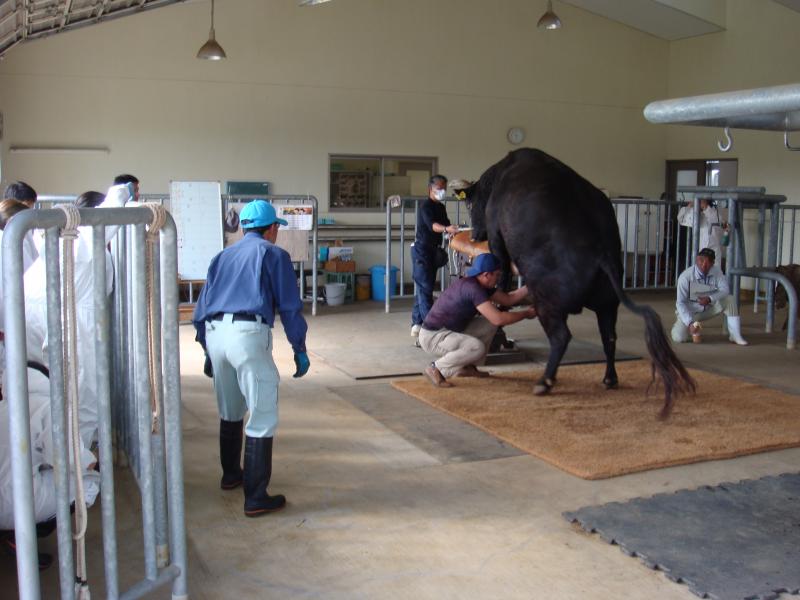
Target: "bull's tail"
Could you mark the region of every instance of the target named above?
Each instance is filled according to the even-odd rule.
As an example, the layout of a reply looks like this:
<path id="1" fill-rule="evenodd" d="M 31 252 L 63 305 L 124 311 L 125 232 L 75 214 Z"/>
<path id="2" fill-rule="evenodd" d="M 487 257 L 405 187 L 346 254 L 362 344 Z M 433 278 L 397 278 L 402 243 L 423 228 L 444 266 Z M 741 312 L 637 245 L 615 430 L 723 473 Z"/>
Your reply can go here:
<path id="1" fill-rule="evenodd" d="M 649 306 L 635 304 L 623 290 L 620 281 L 621 274 L 616 263 L 611 257 L 606 255 L 600 260 L 600 266 L 608 277 L 615 293 L 623 305 L 636 314 L 642 316 L 645 322 L 645 341 L 651 360 L 653 381 L 657 373 L 664 386 L 665 398 L 664 405 L 660 414 L 660 419 L 665 419 L 670 415 L 673 405 L 675 396 L 684 393 L 693 393 L 697 387 L 695 382 L 674 352 L 666 335 L 659 315 Z"/>

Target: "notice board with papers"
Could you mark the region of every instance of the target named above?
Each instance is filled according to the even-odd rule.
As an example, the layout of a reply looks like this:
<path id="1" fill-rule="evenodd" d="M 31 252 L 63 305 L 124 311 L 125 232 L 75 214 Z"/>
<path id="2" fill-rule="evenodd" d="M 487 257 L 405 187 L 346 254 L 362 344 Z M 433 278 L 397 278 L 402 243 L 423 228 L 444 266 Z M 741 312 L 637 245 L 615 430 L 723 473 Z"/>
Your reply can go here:
<path id="1" fill-rule="evenodd" d="M 221 190 L 220 181 L 171 181 L 170 196 L 171 213 L 176 224 L 177 236 L 178 275 L 181 280 L 205 280 L 211 260 L 223 249 L 223 223 Z"/>

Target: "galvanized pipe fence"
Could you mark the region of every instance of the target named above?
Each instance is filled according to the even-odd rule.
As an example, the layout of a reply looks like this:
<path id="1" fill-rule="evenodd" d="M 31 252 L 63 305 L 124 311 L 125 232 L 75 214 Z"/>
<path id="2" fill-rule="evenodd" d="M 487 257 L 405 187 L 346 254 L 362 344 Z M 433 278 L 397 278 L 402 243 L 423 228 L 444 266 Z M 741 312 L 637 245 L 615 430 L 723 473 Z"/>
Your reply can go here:
<path id="1" fill-rule="evenodd" d="M 80 349 L 95 353 L 99 428 L 99 457 L 101 481 L 101 510 L 106 598 L 135 599 L 170 584 L 173 600 L 188 599 L 181 435 L 177 268 L 177 235 L 174 221 L 168 214 L 153 253 L 153 272 L 147 273 L 145 226 L 153 223 L 154 213 L 147 207 L 80 209 L 81 226 L 92 227 L 93 300 L 96 323 L 93 347 Z M 30 210 L 14 216 L 5 228 L 2 251 L 5 318 L 6 368 L 9 373 L 25 373 L 27 361 L 22 255 L 22 239 L 30 229 L 45 229 L 49 361 L 57 510 L 57 528 L 60 592 L 63 599 L 75 599 L 75 563 L 70 522 L 70 500 L 64 379 L 65 369 L 61 315 L 59 235 L 67 220 L 62 210 Z M 41 598 L 33 505 L 27 377 L 11 378 L 8 393 L 12 450 L 19 598 L 30 600 Z M 113 447 L 130 465 L 141 494 L 144 567 L 142 580 L 120 593 L 116 528 Z M 114 265 L 114 291 L 111 305 L 106 294 L 106 228 L 121 226 L 111 245 Z M 148 346 L 148 291 L 153 294 L 155 346 L 152 355 Z M 148 361 L 156 361 L 152 386 Z"/>
<path id="2" fill-rule="evenodd" d="M 406 253 L 410 251 L 410 246 L 406 246 L 406 232 L 407 206 L 413 206 L 414 222 L 414 229 L 409 244 L 413 244 L 417 229 L 417 217 L 420 203 L 430 199 L 426 196 L 412 196 L 408 197 L 390 196 L 386 202 L 386 216 L 385 225 L 386 237 L 384 285 L 385 289 L 385 309 L 386 313 L 390 312 L 391 299 L 409 297 L 405 292 L 405 267 Z M 397 208 L 400 212 L 399 269 L 399 294 L 395 294 L 391 288 L 392 248 L 392 211 Z M 454 198 L 446 198 L 441 201 L 448 211 L 448 217 L 454 223 L 460 225 L 469 218 L 469 213 L 464 206 L 464 202 Z M 440 290 L 445 290 L 448 284 L 447 267 L 440 268 Z M 416 292 L 416 285 L 411 296 Z"/>
<path id="3" fill-rule="evenodd" d="M 318 306 L 318 279 L 320 267 L 319 260 L 318 200 L 315 196 L 307 194 L 263 195 L 236 195 L 222 194 L 221 216 L 223 220 L 231 204 L 248 202 L 257 199 L 261 199 L 276 205 L 307 205 L 312 207 L 312 219 L 310 259 L 311 275 L 311 301 L 312 315 L 316 315 Z M 58 196 L 54 195 L 39 196 L 36 206 L 40 208 L 49 208 L 58 203 L 70 203 L 75 201 L 76 197 L 71 195 Z M 170 194 L 140 194 L 139 201 L 143 202 L 161 204 L 170 210 Z M 306 285 L 305 270 L 308 265 L 303 261 L 296 261 L 299 273 L 299 279 L 300 297 L 305 299 Z"/>
<path id="4" fill-rule="evenodd" d="M 673 289 L 681 272 L 692 265 L 699 249 L 700 227 L 685 227 L 678 224 L 677 215 L 685 201 L 632 198 L 611 198 L 622 244 L 622 287 L 627 290 L 648 290 Z M 786 197 L 766 194 L 763 187 L 712 188 L 708 187 L 679 187 L 678 192 L 711 198 L 729 210 L 730 244 L 716 262 L 721 265 L 725 259 L 732 292 L 739 298 L 742 276 L 753 277 L 751 269 L 745 273 L 729 272 L 731 268 L 742 269 L 761 268 L 763 272 L 774 271 L 775 265 L 792 263 L 796 255 L 800 256 L 797 222 L 799 206 L 781 206 Z M 416 231 L 416 218 L 413 226 L 414 234 L 407 235 L 407 209 L 412 206 L 415 216 L 419 206 L 427 197 L 408 197 L 392 196 L 386 201 L 385 284 L 385 312 L 390 312 L 392 299 L 410 297 L 405 291 L 405 261 Z M 393 248 L 393 211 L 399 210 L 399 294 L 390 289 Z M 449 198 L 443 200 L 452 223 L 469 225 L 470 213 L 459 199 Z M 771 331 L 774 284 L 766 285 L 767 331 Z M 755 251 L 748 262 L 745 238 L 755 240 Z M 449 279 L 446 266 L 440 270 L 440 288 L 445 289 Z M 693 202 L 694 223 L 700 223 L 700 202 Z M 757 293 L 761 279 L 767 280 L 767 276 L 755 279 Z M 756 293 L 754 307 L 756 311 L 761 297 Z M 755 223 L 755 230 L 751 231 L 750 223 Z"/>

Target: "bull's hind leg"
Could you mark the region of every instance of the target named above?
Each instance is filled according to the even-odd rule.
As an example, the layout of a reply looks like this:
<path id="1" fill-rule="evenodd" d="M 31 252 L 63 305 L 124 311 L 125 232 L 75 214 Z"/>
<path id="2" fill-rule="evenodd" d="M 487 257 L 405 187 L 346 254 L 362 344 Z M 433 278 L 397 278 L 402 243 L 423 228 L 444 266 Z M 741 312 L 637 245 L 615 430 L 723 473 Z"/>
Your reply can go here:
<path id="1" fill-rule="evenodd" d="M 616 335 L 616 325 L 618 314 L 618 304 L 615 304 L 611 307 L 604 307 L 596 311 L 597 320 L 600 334 L 606 359 L 606 370 L 603 382 L 607 389 L 615 389 L 618 385 L 618 379 L 615 367 Z"/>
<path id="2" fill-rule="evenodd" d="M 572 336 L 566 324 L 566 315 L 549 316 L 540 314 L 539 318 L 547 336 L 550 344 L 550 353 L 544 374 L 534 387 L 534 395 L 543 395 L 549 393 L 555 383 L 557 370 Z"/>

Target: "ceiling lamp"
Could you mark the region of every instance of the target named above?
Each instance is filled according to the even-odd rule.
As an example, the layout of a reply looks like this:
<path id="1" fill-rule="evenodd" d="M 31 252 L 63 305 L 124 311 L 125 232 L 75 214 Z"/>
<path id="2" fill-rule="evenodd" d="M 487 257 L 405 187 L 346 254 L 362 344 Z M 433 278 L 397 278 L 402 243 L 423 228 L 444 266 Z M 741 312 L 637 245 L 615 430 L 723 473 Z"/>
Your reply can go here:
<path id="1" fill-rule="evenodd" d="M 214 21 L 214 0 L 211 0 L 211 26 L 208 41 L 201 47 L 196 56 L 199 59 L 210 60 L 214 61 L 221 60 L 226 58 L 226 54 L 222 47 L 217 42 L 215 38 Z"/>
<path id="2" fill-rule="evenodd" d="M 560 29 L 562 25 L 561 21 L 557 15 L 553 12 L 552 4 L 552 0 L 548 0 L 547 5 L 547 10 L 539 20 L 537 26 L 541 28 L 549 30 Z"/>
<path id="3" fill-rule="evenodd" d="M 301 6 L 312 6 L 324 3 L 329 1 L 331 0 L 299 0 L 298 5 Z"/>

